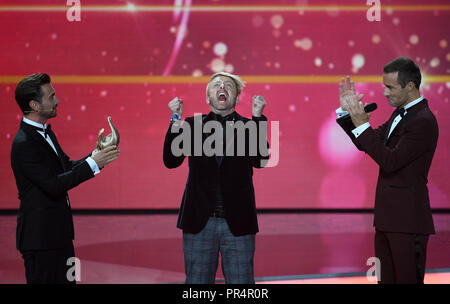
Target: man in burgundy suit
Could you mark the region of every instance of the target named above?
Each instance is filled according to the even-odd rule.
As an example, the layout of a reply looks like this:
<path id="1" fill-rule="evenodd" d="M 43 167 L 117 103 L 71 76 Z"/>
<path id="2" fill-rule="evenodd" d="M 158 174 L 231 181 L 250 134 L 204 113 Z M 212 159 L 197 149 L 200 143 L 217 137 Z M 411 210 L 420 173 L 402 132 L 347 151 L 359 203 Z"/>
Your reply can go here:
<path id="1" fill-rule="evenodd" d="M 420 94 L 421 73 L 417 65 L 408 58 L 398 58 L 385 65 L 383 72 L 384 93 L 390 105 L 397 108 L 388 120 L 376 129 L 372 128 L 369 122 L 370 114 L 366 113 L 361 102 L 362 95 L 356 96 L 353 81 L 348 77 L 339 84 L 341 108 L 336 111 L 338 117 L 337 122 L 350 137 L 358 149 L 368 154 L 380 167 L 376 191 L 374 225 L 376 230 L 375 239 L 375 256 L 380 259 L 381 283 L 423 283 L 425 271 L 427 242 L 430 234 L 435 234 L 427 187 L 427 177 L 438 140 L 438 124 L 428 105 L 428 101 Z"/>

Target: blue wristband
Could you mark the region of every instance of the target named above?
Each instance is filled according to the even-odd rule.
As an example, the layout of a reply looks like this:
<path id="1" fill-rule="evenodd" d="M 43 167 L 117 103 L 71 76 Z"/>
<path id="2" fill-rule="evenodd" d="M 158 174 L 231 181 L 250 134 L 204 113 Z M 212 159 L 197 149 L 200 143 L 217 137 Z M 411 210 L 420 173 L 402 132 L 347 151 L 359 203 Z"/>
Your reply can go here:
<path id="1" fill-rule="evenodd" d="M 175 113 L 171 116 L 171 120 L 177 119 L 175 120 L 179 120 L 182 118 L 176 113 Z"/>

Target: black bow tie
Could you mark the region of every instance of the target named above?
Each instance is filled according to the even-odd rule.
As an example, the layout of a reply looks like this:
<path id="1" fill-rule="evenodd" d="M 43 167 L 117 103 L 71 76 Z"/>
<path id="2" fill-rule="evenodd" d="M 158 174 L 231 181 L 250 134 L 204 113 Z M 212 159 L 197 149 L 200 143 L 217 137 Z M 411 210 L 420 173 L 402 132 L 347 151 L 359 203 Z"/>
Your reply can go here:
<path id="1" fill-rule="evenodd" d="M 42 132 L 44 132 L 44 137 L 47 138 L 47 133 L 48 135 L 51 130 L 51 126 L 50 124 L 44 129 L 39 127 L 33 126 L 32 127 L 36 130 Z"/>
<path id="2" fill-rule="evenodd" d="M 406 110 L 402 107 L 399 107 L 394 111 L 395 115 L 395 116 L 400 115 L 402 119 L 405 115 Z"/>

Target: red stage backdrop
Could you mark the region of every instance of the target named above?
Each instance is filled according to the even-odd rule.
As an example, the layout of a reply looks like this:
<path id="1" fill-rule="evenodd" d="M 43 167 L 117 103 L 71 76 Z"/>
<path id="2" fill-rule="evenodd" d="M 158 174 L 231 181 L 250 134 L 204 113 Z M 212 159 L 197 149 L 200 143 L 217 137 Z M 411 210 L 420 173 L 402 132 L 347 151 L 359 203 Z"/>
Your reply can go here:
<path id="1" fill-rule="evenodd" d="M 378 102 L 379 108 L 372 116 L 371 122 L 375 127 L 387 119 L 393 110 L 383 96 L 381 78 L 383 65 L 398 56 L 406 56 L 416 60 L 425 77 L 420 91 L 428 100 L 440 126 L 439 142 L 429 177 L 429 186 L 432 208 L 450 208 L 449 155 L 450 142 L 449 79 L 450 45 L 450 7 L 448 1 L 430 0 L 380 1 L 380 21 L 369 21 L 367 15 L 376 18 L 375 6 L 368 6 L 366 0 L 333 1 L 291 0 L 282 1 L 166 0 L 150 1 L 86 0 L 80 1 L 81 13 L 77 17 L 76 6 L 67 6 L 67 0 L 1 0 L 0 5 L 0 97 L 2 108 L 0 115 L 0 209 L 18 208 L 17 190 L 10 165 L 10 147 L 22 117 L 14 99 L 14 87 L 23 76 L 38 72 L 51 74 L 60 104 L 57 117 L 51 121 L 64 150 L 75 160 L 94 150 L 98 130 L 107 126 L 106 117 L 110 114 L 121 135 L 121 157 L 91 180 L 70 191 L 73 209 L 134 208 L 178 208 L 188 173 L 187 160 L 179 169 L 167 170 L 162 163 L 162 147 L 170 116 L 166 103 L 176 96 L 184 100 L 184 116 L 209 112 L 205 100 L 205 89 L 209 74 L 222 70 L 238 74 L 248 82 L 236 110 L 242 115 L 251 116 L 251 97 L 256 94 L 264 96 L 268 103 L 265 113 L 269 120 L 279 122 L 279 163 L 274 167 L 254 171 L 257 208 L 372 208 L 378 168 L 374 162 L 354 147 L 335 122 L 334 110 L 338 107 L 338 81 L 344 74 L 352 75 L 357 82 L 357 90 L 365 95 L 365 102 Z"/>

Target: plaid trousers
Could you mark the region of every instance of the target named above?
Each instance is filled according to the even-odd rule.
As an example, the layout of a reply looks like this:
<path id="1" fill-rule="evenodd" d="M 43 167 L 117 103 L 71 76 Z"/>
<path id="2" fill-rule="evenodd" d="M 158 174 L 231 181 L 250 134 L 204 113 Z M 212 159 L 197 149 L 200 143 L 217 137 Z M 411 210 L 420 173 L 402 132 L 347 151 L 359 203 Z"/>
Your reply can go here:
<path id="1" fill-rule="evenodd" d="M 183 232 L 183 246 L 186 280 L 186 284 L 214 284 L 216 273 L 218 267 L 219 253 L 221 253 L 222 261 L 222 268 L 226 284 L 254 284 L 254 267 L 253 263 L 255 248 L 255 234 L 251 234 L 240 236 L 234 236 L 231 232 L 225 219 L 223 218 L 210 217 L 204 229 L 200 232 L 196 234 L 188 233 Z"/>

